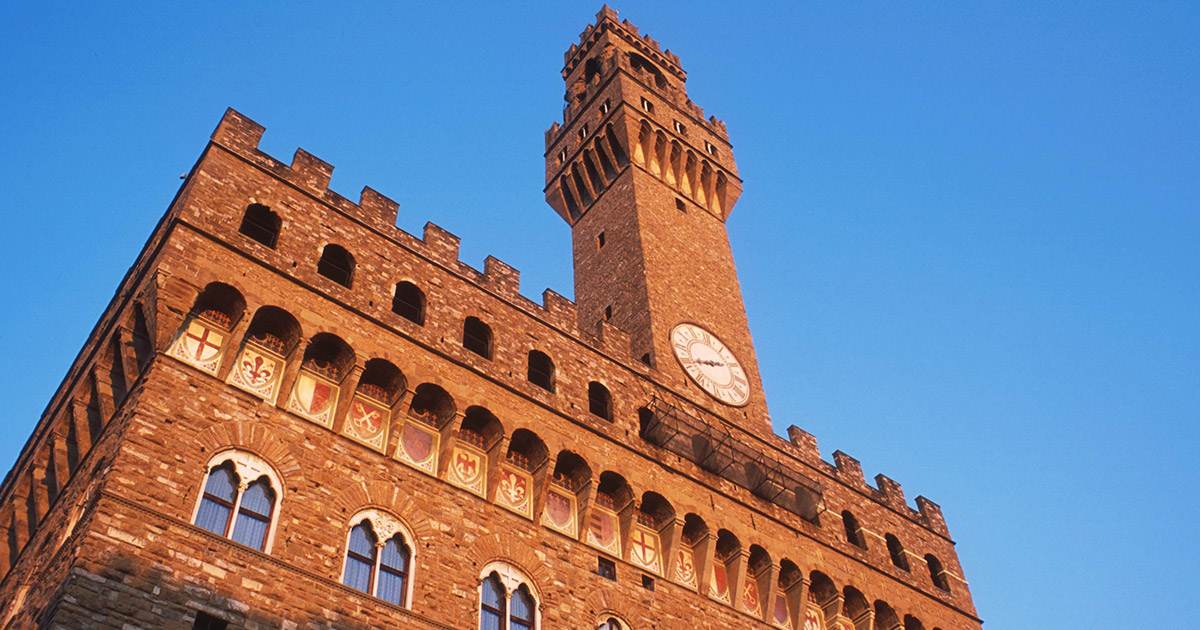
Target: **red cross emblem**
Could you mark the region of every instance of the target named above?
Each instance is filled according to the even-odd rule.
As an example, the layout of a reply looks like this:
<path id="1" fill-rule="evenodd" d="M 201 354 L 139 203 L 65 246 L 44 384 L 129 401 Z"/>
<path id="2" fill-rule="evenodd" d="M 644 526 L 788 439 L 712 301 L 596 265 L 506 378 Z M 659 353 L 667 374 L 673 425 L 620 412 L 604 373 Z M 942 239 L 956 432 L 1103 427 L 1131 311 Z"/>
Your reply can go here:
<path id="1" fill-rule="evenodd" d="M 220 344 L 223 339 L 222 335 L 215 333 L 206 327 L 196 322 L 191 322 L 185 334 L 185 344 L 190 350 L 194 361 L 204 362 L 213 359 L 220 352 Z"/>
<path id="2" fill-rule="evenodd" d="M 644 565 L 651 565 L 655 562 L 657 542 L 652 534 L 648 534 L 641 530 L 636 530 L 632 536 L 632 551 L 638 560 Z"/>

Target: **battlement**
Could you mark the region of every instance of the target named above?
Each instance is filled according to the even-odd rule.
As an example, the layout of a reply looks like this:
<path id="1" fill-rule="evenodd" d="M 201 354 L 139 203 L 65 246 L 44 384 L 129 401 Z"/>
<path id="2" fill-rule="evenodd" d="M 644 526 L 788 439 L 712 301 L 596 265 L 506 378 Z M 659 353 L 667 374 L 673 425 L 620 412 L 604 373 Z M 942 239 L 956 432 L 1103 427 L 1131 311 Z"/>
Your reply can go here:
<path id="1" fill-rule="evenodd" d="M 674 75 L 681 81 L 686 81 L 686 73 L 682 69 L 679 57 L 668 49 L 664 50 L 657 41 L 647 35 L 640 35 L 638 27 L 630 23 L 628 19 L 620 20 L 616 11 L 605 4 L 596 15 L 596 23 L 588 25 L 580 35 L 578 44 L 573 43 L 564 55 L 564 67 L 561 75 L 566 78 L 577 64 L 584 58 L 603 32 L 611 31 L 621 37 L 643 54 Z"/>
<path id="2" fill-rule="evenodd" d="M 658 96 L 665 99 L 690 119 L 689 124 L 704 126 L 718 140 L 728 145 L 728 134 L 725 124 L 714 116 L 706 117 L 704 111 L 687 97 L 685 86 L 686 74 L 681 67 L 679 57 L 670 51 L 662 49 L 659 43 L 647 35 L 641 35 L 637 27 L 626 20 L 618 20 L 616 11 L 606 6 L 597 15 L 595 24 L 590 25 L 581 33 L 579 44 L 573 44 L 565 54 L 562 76 L 568 83 L 563 119 L 563 128 L 573 127 L 574 119 L 582 113 L 588 103 L 597 93 L 597 85 L 590 84 L 597 75 L 607 77 L 619 69 L 653 89 Z M 559 138 L 557 122 L 546 134 L 547 150 Z M 588 60 L 589 68 L 579 69 Z M 670 75 L 669 79 L 660 73 Z"/>
<path id="3" fill-rule="evenodd" d="M 297 149 L 291 164 L 286 165 L 259 150 L 258 146 L 265 128 L 232 108 L 225 114 L 212 137 L 212 141 L 374 230 L 384 238 L 452 272 L 455 276 L 511 305 L 533 319 L 603 354 L 624 368 L 651 376 L 653 369 L 633 357 L 630 334 L 608 321 L 598 320 L 590 330 L 579 327 L 576 303 L 550 289 L 543 291 L 540 305 L 520 294 L 520 271 L 497 258 L 488 255 L 481 271 L 460 260 L 460 238 L 436 224 L 426 223 L 420 239 L 395 226 L 399 204 L 367 186 L 356 204 L 328 188 L 333 166 L 302 149 Z M 792 425 L 788 430 L 788 440 L 779 438 L 763 446 L 785 453 L 811 469 L 797 472 L 801 478 L 811 477 L 814 472 L 847 486 L 911 520 L 948 538 L 949 534 L 937 504 L 918 496 L 916 509 L 907 505 L 901 485 L 882 474 L 875 477 L 875 486 L 869 485 L 857 460 L 839 451 L 834 452 L 834 463 L 824 462 L 819 453 L 816 437 Z M 761 459 L 762 454 L 742 453 L 740 458 Z M 777 460 L 787 468 L 794 467 L 769 453 L 767 460 Z M 746 435 L 735 438 L 740 442 L 753 439 Z"/>

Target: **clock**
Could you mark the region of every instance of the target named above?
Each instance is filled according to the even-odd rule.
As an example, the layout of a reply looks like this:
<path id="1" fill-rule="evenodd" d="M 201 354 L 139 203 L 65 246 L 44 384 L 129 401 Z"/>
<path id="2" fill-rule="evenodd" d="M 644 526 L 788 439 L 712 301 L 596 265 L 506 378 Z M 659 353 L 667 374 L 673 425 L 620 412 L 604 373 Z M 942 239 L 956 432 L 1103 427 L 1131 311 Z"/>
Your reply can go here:
<path id="1" fill-rule="evenodd" d="M 750 393 L 749 383 L 745 371 L 730 350 L 715 335 L 696 325 L 682 322 L 673 328 L 671 334 L 671 344 L 677 359 L 690 378 L 707 393 L 721 402 L 733 406 L 742 406 L 748 402 Z"/>

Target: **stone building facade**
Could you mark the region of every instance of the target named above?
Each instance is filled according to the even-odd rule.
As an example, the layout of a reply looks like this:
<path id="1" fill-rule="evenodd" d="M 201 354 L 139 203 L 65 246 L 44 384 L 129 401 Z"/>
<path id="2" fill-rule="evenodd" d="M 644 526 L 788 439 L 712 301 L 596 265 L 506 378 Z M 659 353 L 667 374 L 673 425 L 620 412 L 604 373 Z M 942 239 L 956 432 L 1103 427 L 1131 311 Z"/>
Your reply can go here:
<path id="1" fill-rule="evenodd" d="M 546 132 L 546 200 L 572 226 L 577 303 L 546 290 L 540 305 L 518 294 L 519 272 L 493 257 L 478 271 L 458 260 L 458 238 L 430 223 L 420 238 L 395 228 L 397 203 L 366 187 L 356 203 L 328 190 L 332 166 L 300 149 L 287 165 L 257 149 L 264 128 L 233 110 L 228 111 L 98 322 L 0 489 L 0 628 L 569 628 L 574 629 L 777 628 L 847 630 L 979 629 L 980 623 L 939 506 L 920 496 L 910 508 L 899 484 L 880 474 L 868 485 L 857 461 L 839 451 L 825 463 L 812 436 L 792 426 L 785 441 L 772 432 L 725 226 L 741 188 L 725 126 L 688 100 L 679 59 L 605 7 L 565 55 L 565 118 Z"/>

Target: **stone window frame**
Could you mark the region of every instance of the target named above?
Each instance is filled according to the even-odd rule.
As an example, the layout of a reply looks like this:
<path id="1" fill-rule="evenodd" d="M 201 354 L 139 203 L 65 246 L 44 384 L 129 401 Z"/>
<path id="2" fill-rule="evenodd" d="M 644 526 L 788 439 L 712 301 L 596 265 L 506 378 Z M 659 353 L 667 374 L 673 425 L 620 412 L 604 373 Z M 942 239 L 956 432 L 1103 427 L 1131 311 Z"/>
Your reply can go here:
<path id="1" fill-rule="evenodd" d="M 364 521 L 370 522 L 372 532 L 376 537 L 377 552 L 372 570 L 371 590 L 376 591 L 378 586 L 378 574 L 380 570 L 380 560 L 382 547 L 391 539 L 399 535 L 408 549 L 409 555 L 403 601 L 399 606 L 407 609 L 411 609 L 417 566 L 417 548 L 412 528 L 399 517 L 389 512 L 373 507 L 359 510 L 347 520 L 344 528 L 346 532 L 342 555 L 342 571 L 338 581 L 345 585 L 347 563 L 346 559 L 349 552 L 351 531 Z M 372 597 L 378 597 L 374 592 L 366 593 Z"/>
<path id="2" fill-rule="evenodd" d="M 505 561 L 498 560 L 487 563 L 479 573 L 476 602 L 477 620 L 482 610 L 483 600 L 483 584 L 493 573 L 497 576 L 504 591 L 505 604 L 504 611 L 504 617 L 500 627 L 506 630 L 511 627 L 511 602 L 513 594 L 523 585 L 533 600 L 533 630 L 540 630 L 542 626 L 542 596 L 535 584 L 524 571 Z"/>
<path id="3" fill-rule="evenodd" d="M 232 463 L 238 483 L 232 518 L 236 520 L 242 497 L 249 485 L 265 476 L 275 495 L 265 538 L 261 552 L 269 555 L 273 545 L 285 495 L 285 487 L 282 482 L 282 478 L 271 464 L 262 458 L 250 452 L 234 448 L 219 450 L 209 459 L 204 468 L 204 473 L 199 485 L 200 491 L 195 502 L 189 522 L 195 526 L 205 495 L 204 489 L 213 470 L 228 463 Z M 221 536 L 232 541 L 231 531 Z"/>

